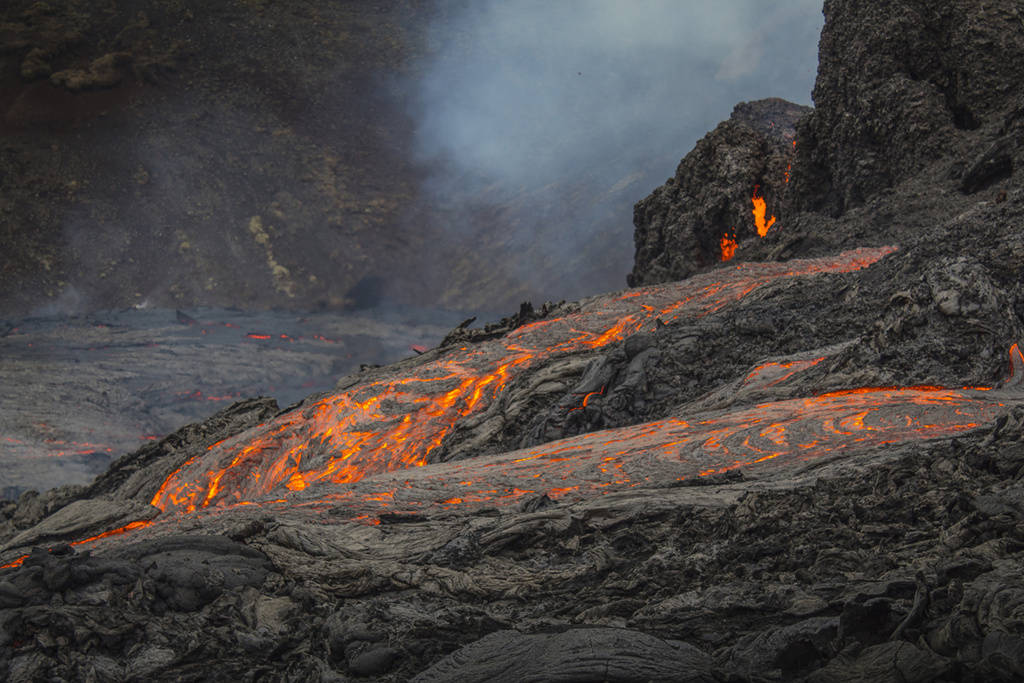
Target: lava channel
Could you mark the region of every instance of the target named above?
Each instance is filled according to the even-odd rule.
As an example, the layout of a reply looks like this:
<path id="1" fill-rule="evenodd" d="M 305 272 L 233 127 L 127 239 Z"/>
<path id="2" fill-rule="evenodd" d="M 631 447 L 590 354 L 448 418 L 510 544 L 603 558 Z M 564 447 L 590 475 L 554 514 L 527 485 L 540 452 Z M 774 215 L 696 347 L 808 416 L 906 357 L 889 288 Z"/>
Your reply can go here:
<path id="1" fill-rule="evenodd" d="M 762 476 L 828 456 L 857 454 L 883 446 L 894 446 L 961 434 L 996 420 L 1021 400 L 1010 393 L 983 388 L 945 389 L 937 387 L 902 388 L 868 388 L 773 402 L 740 409 L 682 416 L 629 427 L 586 434 L 511 453 L 433 465 L 406 472 L 393 472 L 365 479 L 343 491 L 325 489 L 316 493 L 319 499 L 345 503 L 353 516 L 373 517 L 382 513 L 424 512 L 433 507 L 498 506 L 536 495 L 577 500 L 638 487 L 660 486 L 741 468 Z"/>
<path id="2" fill-rule="evenodd" d="M 483 411 L 518 374 L 542 361 L 566 354 L 600 348 L 663 322 L 697 318 L 716 311 L 774 280 L 823 273 L 849 272 L 868 266 L 894 251 L 895 247 L 850 250 L 834 257 L 774 263 L 747 263 L 701 275 L 681 282 L 644 288 L 589 300 L 575 313 L 526 325 L 499 339 L 447 351 L 444 355 L 429 354 L 404 374 L 392 374 L 316 400 L 213 447 L 209 451 L 190 460 L 167 478 L 151 502 L 165 512 L 189 513 L 213 505 L 228 505 L 279 497 L 322 484 L 348 484 L 381 472 L 425 466 L 459 420 Z"/>

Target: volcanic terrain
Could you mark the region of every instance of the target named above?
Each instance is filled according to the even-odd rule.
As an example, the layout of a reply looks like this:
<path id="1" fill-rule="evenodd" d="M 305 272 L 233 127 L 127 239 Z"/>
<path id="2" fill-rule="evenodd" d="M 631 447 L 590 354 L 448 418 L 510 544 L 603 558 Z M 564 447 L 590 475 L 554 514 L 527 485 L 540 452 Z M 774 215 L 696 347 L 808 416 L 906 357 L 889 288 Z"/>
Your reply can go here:
<path id="1" fill-rule="evenodd" d="M 961 0 L 949 3 L 828 0 L 813 111 L 777 100 L 743 103 L 681 162 L 675 176 L 635 206 L 636 258 L 628 290 L 520 312 L 483 328 L 455 327 L 438 347 L 394 365 L 365 369 L 283 411 L 265 397 L 244 400 L 120 459 L 91 484 L 28 494 L 0 509 L 0 672 L 9 680 L 762 681 L 992 681 L 1024 678 L 1024 356 L 1016 343 L 1024 339 L 1024 197 L 1019 170 L 1024 160 L 1024 17 L 1012 0 Z"/>

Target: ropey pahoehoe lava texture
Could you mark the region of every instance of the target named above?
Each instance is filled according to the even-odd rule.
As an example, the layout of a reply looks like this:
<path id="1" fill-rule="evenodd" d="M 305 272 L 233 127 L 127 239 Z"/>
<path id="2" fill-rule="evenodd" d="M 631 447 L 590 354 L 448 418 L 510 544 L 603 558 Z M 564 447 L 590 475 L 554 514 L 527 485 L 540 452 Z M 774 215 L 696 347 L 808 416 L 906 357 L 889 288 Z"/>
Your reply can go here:
<path id="1" fill-rule="evenodd" d="M 269 400 L 249 399 L 117 461 L 90 485 L 28 495 L 0 509 L 0 671 L 8 680 L 340 680 L 987 681 L 1024 677 L 1024 581 L 1020 574 L 1024 521 L 1024 357 L 1016 343 L 1024 338 L 1024 192 L 1018 185 L 1024 98 L 1012 85 L 1024 48 L 1024 21 L 1011 1 L 932 4 L 828 1 L 814 112 L 792 111 L 786 126 L 762 124 L 759 105 L 743 105 L 682 164 L 673 187 L 659 189 L 637 209 L 636 288 L 513 318 L 486 334 L 457 329 L 443 346 L 394 365 L 364 370 L 282 412 Z M 774 134 L 782 142 L 766 176 L 725 180 L 696 201 L 697 159 L 735 159 L 734 128 L 758 145 Z M 723 264 L 720 233 L 733 227 L 734 250 Z M 995 45 L 1001 59 L 972 59 Z"/>

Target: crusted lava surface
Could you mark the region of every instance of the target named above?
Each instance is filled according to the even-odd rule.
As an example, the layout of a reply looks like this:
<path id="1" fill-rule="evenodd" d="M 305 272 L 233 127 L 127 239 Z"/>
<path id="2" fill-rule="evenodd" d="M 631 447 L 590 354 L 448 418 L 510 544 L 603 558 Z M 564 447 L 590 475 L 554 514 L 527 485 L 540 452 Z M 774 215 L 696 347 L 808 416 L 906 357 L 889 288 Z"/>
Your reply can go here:
<path id="1" fill-rule="evenodd" d="M 280 405 L 290 405 L 314 392 L 330 389 L 340 375 L 364 365 L 390 362 L 413 354 L 410 345 L 437 343 L 449 326 L 461 317 L 458 313 L 395 308 L 357 314 L 260 312 L 219 309 L 180 310 L 147 308 L 95 312 L 89 315 L 24 318 L 0 322 L 0 468 L 0 498 L 13 499 L 26 490 L 90 482 L 118 456 L 171 433 L 184 424 L 207 418 L 211 411 L 254 395 L 272 395 Z"/>

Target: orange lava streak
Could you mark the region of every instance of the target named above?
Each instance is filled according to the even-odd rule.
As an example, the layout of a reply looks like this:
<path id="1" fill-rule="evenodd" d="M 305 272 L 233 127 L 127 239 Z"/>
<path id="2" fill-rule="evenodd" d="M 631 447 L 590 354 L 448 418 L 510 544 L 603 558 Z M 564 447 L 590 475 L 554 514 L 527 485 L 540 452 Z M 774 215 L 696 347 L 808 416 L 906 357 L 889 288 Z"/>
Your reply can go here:
<path id="1" fill-rule="evenodd" d="M 151 525 L 152 521 L 133 521 L 124 526 L 104 532 L 95 536 L 70 543 L 70 545 L 75 546 L 91 542 L 112 536 L 119 535 L 134 530 L 147 527 Z"/>
<path id="2" fill-rule="evenodd" d="M 107 531 L 91 537 L 71 542 L 69 545 L 73 546 L 77 546 L 113 536 L 124 534 L 130 531 L 147 527 L 153 523 L 145 520 L 131 522 L 121 527 Z M 26 554 L 9 563 L 0 566 L 0 569 L 11 568 L 21 566 L 30 555 Z"/>
<path id="3" fill-rule="evenodd" d="M 25 559 L 29 558 L 29 554 L 25 554 L 6 564 L 0 565 L 0 569 L 14 568 L 22 565 Z"/>
<path id="4" fill-rule="evenodd" d="M 1009 350 L 1010 362 L 1010 368 L 1009 375 L 1011 379 L 1014 377 L 1018 368 L 1024 368 L 1024 353 L 1022 353 L 1017 343 L 1014 343 Z"/>
<path id="5" fill-rule="evenodd" d="M 924 392 L 952 392 L 956 390 L 943 387 L 928 385 L 918 385 L 905 387 L 895 386 L 873 387 L 865 387 L 827 392 L 820 395 L 819 398 L 824 398 L 844 396 L 858 394 L 876 394 L 880 392 L 898 392 L 910 390 Z"/>
<path id="6" fill-rule="evenodd" d="M 794 375 L 801 371 L 825 361 L 825 357 L 820 357 L 815 359 L 799 360 L 784 362 L 768 362 L 758 366 L 751 371 L 743 381 L 743 385 L 748 385 L 757 382 L 765 387 L 772 387 L 783 383 Z M 780 370 L 789 370 L 774 379 L 771 375 L 778 374 Z"/>
<path id="7" fill-rule="evenodd" d="M 738 246 L 735 237 L 735 232 L 731 236 L 727 233 L 720 239 L 721 261 L 724 262 L 731 260 L 734 256 Z"/>
<path id="8" fill-rule="evenodd" d="M 759 197 L 759 186 L 755 186 L 754 192 L 752 198 L 753 207 L 752 212 L 757 232 L 760 237 L 765 237 L 768 231 L 776 221 L 776 217 L 774 215 L 766 221 L 765 217 L 767 212 L 766 202 L 763 197 Z"/>
<path id="9" fill-rule="evenodd" d="M 602 386 L 600 390 L 590 392 L 585 394 L 583 398 L 580 406 L 576 407 L 570 409 L 569 412 L 579 411 L 585 408 L 589 405 L 590 400 L 595 396 L 602 396 L 606 388 L 605 386 Z"/>

